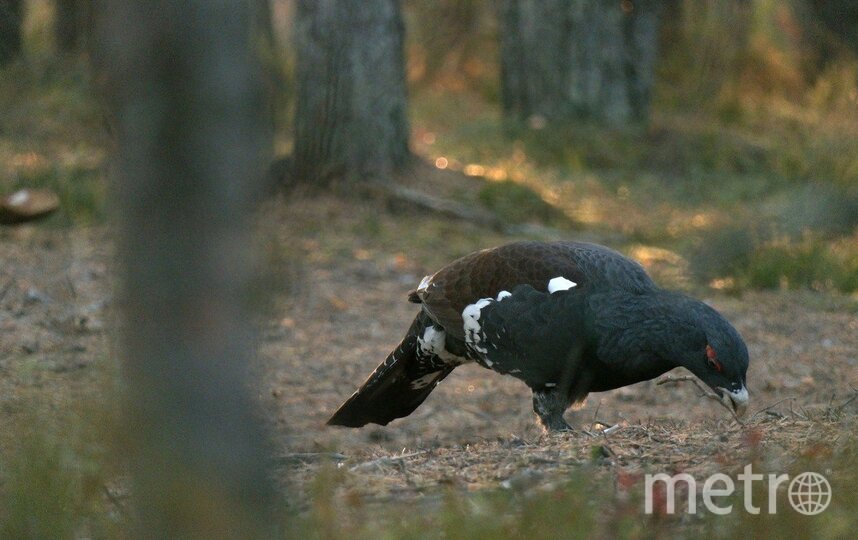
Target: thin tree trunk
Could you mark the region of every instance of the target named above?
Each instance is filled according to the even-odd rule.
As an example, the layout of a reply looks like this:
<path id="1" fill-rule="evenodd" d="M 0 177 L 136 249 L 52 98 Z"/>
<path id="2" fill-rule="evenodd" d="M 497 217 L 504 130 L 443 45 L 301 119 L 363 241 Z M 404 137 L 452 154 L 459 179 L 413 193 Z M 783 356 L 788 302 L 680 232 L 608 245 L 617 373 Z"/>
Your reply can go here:
<path id="1" fill-rule="evenodd" d="M 658 35 L 657 0 L 610 2 L 599 0 L 503 0 L 500 17 L 504 28 L 501 34 L 502 105 L 507 115 L 523 119 L 539 117 L 549 122 L 589 119 L 619 126 L 645 121 L 648 113 Z"/>
<path id="2" fill-rule="evenodd" d="M 93 42 L 95 12 L 100 8 L 98 4 L 101 0 L 56 0 L 54 25 L 55 39 L 57 50 L 64 53 L 72 53 L 83 52 L 92 53 L 91 49 L 95 46 Z"/>
<path id="3" fill-rule="evenodd" d="M 126 417 L 140 538 L 235 537 L 270 536 L 272 489 L 267 468 L 265 437 L 252 400 L 249 367 L 254 352 L 249 303 L 251 210 L 259 194 L 261 148 L 258 75 L 249 49 L 250 16 L 247 3 L 218 0 L 161 0 L 154 4 L 132 0 L 107 0 L 104 11 L 105 58 L 119 127 L 119 150 L 115 173 L 122 316 L 121 353 L 127 390 Z"/>
<path id="4" fill-rule="evenodd" d="M 813 16 L 827 29 L 840 39 L 854 53 L 858 54 L 858 4 L 853 0 L 809 0 L 808 5 Z"/>
<path id="5" fill-rule="evenodd" d="M 387 178 L 409 159 L 407 112 L 403 49 L 404 29 L 398 0 L 298 0 L 295 24 L 297 52 L 296 78 L 295 145 L 292 174 L 300 181 L 324 184 L 334 179 Z"/>
<path id="6" fill-rule="evenodd" d="M 0 66 L 5 65 L 20 55 L 22 46 L 22 41 L 21 26 L 23 13 L 21 0 L 0 0 Z"/>
<path id="7" fill-rule="evenodd" d="M 263 41 L 266 46 L 272 47 L 276 44 L 272 16 L 272 6 L 270 0 L 253 0 L 251 5 L 253 10 L 252 14 L 254 34 L 257 34 L 259 39 Z"/>
<path id="8" fill-rule="evenodd" d="M 81 0 L 57 0 L 55 6 L 55 32 L 57 48 L 63 52 L 71 52 L 77 50 L 80 44 L 81 16 Z"/>

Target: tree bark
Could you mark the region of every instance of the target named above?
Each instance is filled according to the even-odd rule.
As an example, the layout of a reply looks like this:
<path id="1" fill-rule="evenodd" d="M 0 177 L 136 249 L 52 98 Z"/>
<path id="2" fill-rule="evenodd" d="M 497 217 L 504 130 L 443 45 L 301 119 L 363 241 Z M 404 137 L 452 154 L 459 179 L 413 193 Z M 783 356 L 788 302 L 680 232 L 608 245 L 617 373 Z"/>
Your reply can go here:
<path id="1" fill-rule="evenodd" d="M 858 54 L 858 5 L 852 0 L 808 0 L 811 13 L 825 28 L 839 38 L 854 54 Z"/>
<path id="2" fill-rule="evenodd" d="M 21 0 L 0 0 L 0 66 L 5 65 L 20 55 L 22 46 L 21 21 L 22 23 L 22 4 Z"/>
<path id="3" fill-rule="evenodd" d="M 55 4 L 55 19 L 54 23 L 56 43 L 58 49 L 63 52 L 68 52 L 76 50 L 78 46 L 79 36 L 79 28 L 78 24 L 79 10 L 79 0 L 57 0 Z"/>
<path id="4" fill-rule="evenodd" d="M 295 146 L 292 173 L 297 181 L 325 185 L 335 179 L 355 180 L 369 178 L 386 179 L 409 160 L 407 110 L 403 51 L 404 29 L 398 0 L 298 0 L 295 24 L 297 53 L 296 76 Z"/>
<path id="5" fill-rule="evenodd" d="M 272 487 L 268 473 L 266 439 L 251 396 L 250 372 L 254 339 L 250 323 L 251 211 L 260 194 L 262 142 L 259 118 L 259 86 L 250 48 L 250 16 L 247 3 L 222 0 L 160 0 L 155 4 L 133 0 L 107 0 L 104 12 L 104 56 L 119 129 L 119 147 L 115 170 L 120 296 L 123 311 L 120 349 L 126 393 L 126 422 L 135 502 L 139 516 L 139 538 L 270 537 Z"/>
<path id="6" fill-rule="evenodd" d="M 537 117 L 549 122 L 585 119 L 621 126 L 645 121 L 648 115 L 658 37 L 658 0 L 613 1 L 597 0 L 504 0 L 501 7 L 502 30 L 501 37 L 501 80 L 503 109 L 508 116 L 526 119 Z"/>
<path id="7" fill-rule="evenodd" d="M 89 3 L 84 0 L 56 0 L 54 26 L 57 49 L 62 52 L 75 52 L 82 49 L 87 38 L 86 34 L 90 29 L 89 19 L 91 14 Z"/>

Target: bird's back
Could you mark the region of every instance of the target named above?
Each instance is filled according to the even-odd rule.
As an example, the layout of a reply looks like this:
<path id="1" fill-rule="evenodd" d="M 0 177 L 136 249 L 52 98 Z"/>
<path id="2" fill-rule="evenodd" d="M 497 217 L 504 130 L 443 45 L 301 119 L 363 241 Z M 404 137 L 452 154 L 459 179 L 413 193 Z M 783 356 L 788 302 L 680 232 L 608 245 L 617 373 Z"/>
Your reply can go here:
<path id="1" fill-rule="evenodd" d="M 529 285 L 538 291 L 546 291 L 548 280 L 561 276 L 576 283 L 583 290 L 604 289 L 621 289 L 633 292 L 644 292 L 657 287 L 638 263 L 607 247 L 581 242 L 544 242 L 522 241 L 476 252 L 454 261 L 423 281 L 420 287 L 409 296 L 413 301 L 422 303 L 426 312 L 453 337 L 463 340 L 462 312 L 466 306 L 482 298 L 495 297 L 501 290 L 511 290 L 519 285 Z"/>

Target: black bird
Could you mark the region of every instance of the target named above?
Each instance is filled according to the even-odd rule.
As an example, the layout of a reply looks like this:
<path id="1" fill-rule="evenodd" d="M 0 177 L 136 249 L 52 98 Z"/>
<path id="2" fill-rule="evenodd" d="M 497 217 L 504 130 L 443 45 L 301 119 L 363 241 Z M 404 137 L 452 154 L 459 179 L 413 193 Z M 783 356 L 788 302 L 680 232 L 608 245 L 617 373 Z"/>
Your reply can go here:
<path id="1" fill-rule="evenodd" d="M 562 416 L 570 405 L 584 400 L 589 392 L 606 391 L 654 378 L 675 367 L 683 365 L 717 393 L 740 416 L 749 401 L 745 381 L 749 361 L 747 349 L 739 333 L 724 317 L 706 304 L 686 296 L 658 288 L 638 263 L 604 246 L 578 242 L 518 242 L 466 255 L 424 279 L 408 296 L 422 307 L 401 343 L 329 420 L 327 424 L 357 427 L 370 423 L 385 425 L 414 411 L 456 366 L 473 361 L 491 370 L 523 380 L 533 391 L 533 409 L 547 430 L 569 430 Z"/>

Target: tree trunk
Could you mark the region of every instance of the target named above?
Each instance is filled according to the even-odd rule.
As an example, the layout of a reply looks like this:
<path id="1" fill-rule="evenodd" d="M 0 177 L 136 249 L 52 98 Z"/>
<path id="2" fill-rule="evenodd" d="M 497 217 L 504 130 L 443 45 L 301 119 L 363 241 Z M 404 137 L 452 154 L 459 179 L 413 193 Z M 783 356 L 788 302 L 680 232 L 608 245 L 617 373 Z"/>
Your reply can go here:
<path id="1" fill-rule="evenodd" d="M 504 0 L 501 9 L 503 30 L 501 34 L 501 68 L 502 104 L 506 114 L 520 119 L 539 118 L 549 122 L 585 119 L 621 126 L 646 121 L 648 114 L 658 36 L 658 0 L 613 1 L 597 0 Z"/>
<path id="2" fill-rule="evenodd" d="M 0 0 L 0 66 L 3 66 L 19 56 L 22 46 L 21 24 L 22 20 L 22 4 L 21 0 Z"/>
<path id="3" fill-rule="evenodd" d="M 858 54 L 858 4 L 853 0 L 809 0 L 810 12 L 825 28 L 839 38 L 854 54 Z"/>
<path id="4" fill-rule="evenodd" d="M 404 29 L 398 0 L 298 0 L 295 24 L 297 52 L 296 78 L 295 145 L 292 174 L 298 181 L 324 185 L 334 179 L 352 180 L 369 178 L 386 179 L 409 160 L 407 112 L 403 49 Z"/>
<path id="5" fill-rule="evenodd" d="M 267 47 L 273 47 L 276 42 L 274 31 L 272 16 L 272 6 L 270 0 L 254 0 L 251 2 L 252 12 L 253 28 L 254 38 L 261 40 Z"/>
<path id="6" fill-rule="evenodd" d="M 79 27 L 78 23 L 79 13 L 79 0 L 57 0 L 55 6 L 55 19 L 54 24 L 57 49 L 63 52 L 70 52 L 76 50 L 79 44 Z"/>
<path id="7" fill-rule="evenodd" d="M 62 52 L 74 52 L 79 50 L 82 46 L 84 32 L 86 24 L 87 11 L 83 0 L 56 0 L 55 5 L 55 17 L 54 24 L 56 44 L 58 50 Z"/>
<path id="8" fill-rule="evenodd" d="M 251 211 L 260 194 L 262 141 L 259 123 L 259 86 L 250 48 L 250 16 L 247 3 L 221 0 L 160 0 L 156 6 L 135 0 L 107 0 L 103 13 L 105 58 L 119 130 L 119 150 L 115 166 L 120 295 L 122 309 L 121 346 L 126 393 L 126 421 L 139 529 L 135 535 L 142 538 L 269 537 L 273 491 L 267 469 L 266 437 L 256 413 L 249 370 L 255 343 L 250 322 L 249 287 L 251 275 Z"/>

